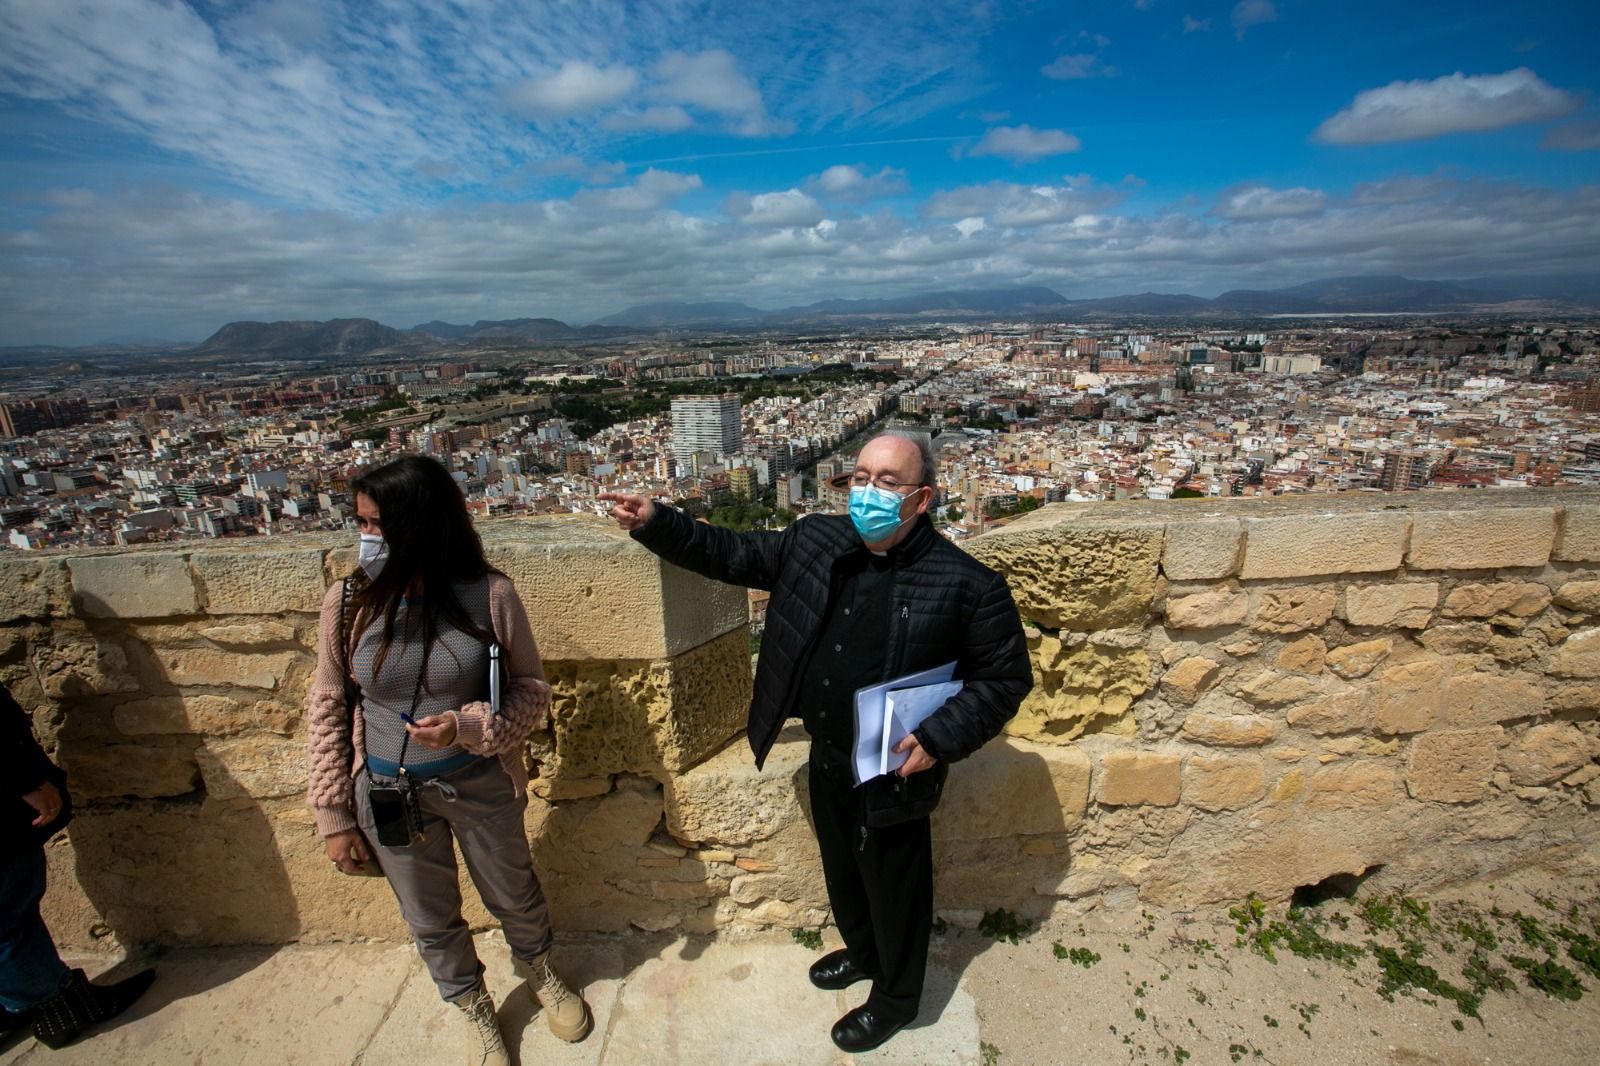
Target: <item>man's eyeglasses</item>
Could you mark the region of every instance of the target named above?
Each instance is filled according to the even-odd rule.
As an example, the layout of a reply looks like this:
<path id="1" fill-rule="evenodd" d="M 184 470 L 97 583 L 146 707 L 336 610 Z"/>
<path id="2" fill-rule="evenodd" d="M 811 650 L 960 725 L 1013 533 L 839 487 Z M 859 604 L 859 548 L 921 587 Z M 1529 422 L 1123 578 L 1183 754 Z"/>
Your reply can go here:
<path id="1" fill-rule="evenodd" d="M 852 488 L 864 488 L 871 485 L 885 491 L 899 494 L 908 490 L 914 490 L 923 486 L 912 483 L 906 483 L 888 475 L 873 477 L 860 470 L 848 476 L 845 484 Z"/>

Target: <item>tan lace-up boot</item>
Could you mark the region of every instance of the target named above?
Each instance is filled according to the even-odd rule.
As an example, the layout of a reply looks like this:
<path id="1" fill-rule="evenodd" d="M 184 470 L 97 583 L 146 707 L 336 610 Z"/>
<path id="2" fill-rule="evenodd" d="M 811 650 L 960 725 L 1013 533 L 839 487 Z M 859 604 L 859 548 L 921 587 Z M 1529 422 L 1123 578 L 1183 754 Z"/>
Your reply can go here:
<path id="1" fill-rule="evenodd" d="M 499 1026 L 493 1001 L 485 986 L 481 983 L 470 994 L 454 1002 L 456 1007 L 462 1011 L 468 1024 L 466 1061 L 469 1066 L 509 1066 L 509 1056 Z"/>
<path id="2" fill-rule="evenodd" d="M 549 1029 L 556 1037 L 569 1042 L 577 1042 L 587 1036 L 592 1027 L 592 1017 L 586 1004 L 578 994 L 572 991 L 550 966 L 550 953 L 546 952 L 532 960 L 513 959 L 514 971 L 524 980 L 542 1008 Z"/>

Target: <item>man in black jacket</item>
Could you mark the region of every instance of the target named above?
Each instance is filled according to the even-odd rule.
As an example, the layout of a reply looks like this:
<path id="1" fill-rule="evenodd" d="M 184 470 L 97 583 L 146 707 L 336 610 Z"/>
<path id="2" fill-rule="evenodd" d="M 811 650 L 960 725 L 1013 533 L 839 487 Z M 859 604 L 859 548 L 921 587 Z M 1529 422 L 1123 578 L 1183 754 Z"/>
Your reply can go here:
<path id="1" fill-rule="evenodd" d="M 786 718 L 801 716 L 812 742 L 809 770 L 810 798 L 829 899 L 845 948 L 816 960 L 809 974 L 817 987 L 838 990 L 868 978 L 873 988 L 865 1004 L 847 1013 L 832 1029 L 833 1042 L 849 1053 L 876 1048 L 915 1017 L 919 1006 L 933 916 L 931 837 L 927 814 L 879 828 L 867 826 L 863 805 L 887 780 L 855 786 L 851 766 L 855 690 L 952 662 L 963 688 L 893 749 L 907 758 L 897 772 L 907 791 L 937 794 L 947 764 L 965 757 L 998 734 L 1032 686 L 1032 673 L 1019 615 L 1004 579 L 943 539 L 926 516 L 936 492 L 936 464 L 926 438 L 890 433 L 868 442 L 850 476 L 850 516 L 806 516 L 783 531 L 739 534 L 695 521 L 669 506 L 631 495 L 600 494 L 623 529 L 664 559 L 714 579 L 771 591 L 749 718 L 748 740 L 761 767 Z"/>
<path id="2" fill-rule="evenodd" d="M 67 824 L 72 812 L 65 775 L 49 760 L 32 735 L 31 720 L 5 687 L 0 685 L 0 788 L 8 793 L 0 803 L 0 1030 L 7 1032 L 30 1024 L 38 1041 L 52 1048 L 61 1048 L 92 1026 L 125 1011 L 154 980 L 154 970 L 147 970 L 112 985 L 91 985 L 82 970 L 66 967 L 38 910 L 46 886 L 46 859 L 42 845 Z"/>

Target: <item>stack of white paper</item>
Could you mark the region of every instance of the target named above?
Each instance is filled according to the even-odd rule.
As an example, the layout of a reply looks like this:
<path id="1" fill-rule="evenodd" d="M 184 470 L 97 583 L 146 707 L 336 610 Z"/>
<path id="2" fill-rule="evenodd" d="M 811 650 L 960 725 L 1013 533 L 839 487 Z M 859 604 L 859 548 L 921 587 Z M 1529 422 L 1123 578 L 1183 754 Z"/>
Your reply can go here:
<path id="1" fill-rule="evenodd" d="M 906 755 L 891 750 L 963 687 L 961 682 L 951 680 L 957 663 L 952 663 L 858 690 L 855 695 L 856 714 L 853 771 L 856 784 L 898 769 L 906 760 Z"/>

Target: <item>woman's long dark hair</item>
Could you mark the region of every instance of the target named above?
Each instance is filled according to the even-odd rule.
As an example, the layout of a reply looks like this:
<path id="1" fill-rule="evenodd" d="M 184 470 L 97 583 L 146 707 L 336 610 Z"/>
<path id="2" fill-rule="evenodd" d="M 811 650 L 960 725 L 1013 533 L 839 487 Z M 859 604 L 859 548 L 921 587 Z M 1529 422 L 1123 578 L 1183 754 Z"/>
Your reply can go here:
<path id="1" fill-rule="evenodd" d="M 398 610 L 414 580 L 419 578 L 423 596 L 409 604 L 407 634 L 419 632 L 430 648 L 443 622 L 486 642 L 495 639 L 468 615 L 454 586 L 458 582 L 477 580 L 496 570 L 487 563 L 479 536 L 471 520 L 462 492 L 445 467 L 433 458 L 413 454 L 361 472 L 350 483 L 351 495 L 366 494 L 377 507 L 388 559 L 377 577 L 351 597 L 358 617 L 384 619 L 383 635 L 373 670 L 380 670 L 394 639 Z"/>

